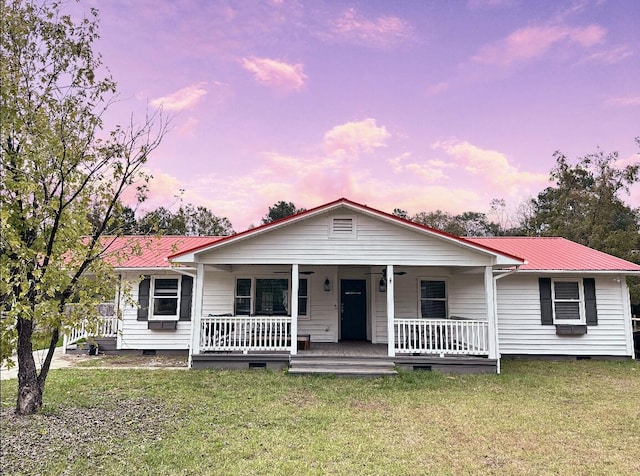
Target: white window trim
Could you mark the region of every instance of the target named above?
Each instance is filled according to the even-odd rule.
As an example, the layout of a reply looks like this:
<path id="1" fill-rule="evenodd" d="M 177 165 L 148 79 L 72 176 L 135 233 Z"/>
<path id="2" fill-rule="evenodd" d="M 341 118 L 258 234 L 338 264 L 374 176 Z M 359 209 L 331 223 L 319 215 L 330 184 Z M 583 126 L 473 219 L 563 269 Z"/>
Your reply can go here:
<path id="1" fill-rule="evenodd" d="M 180 316 L 181 294 L 182 279 L 178 276 L 159 275 L 155 275 L 151 277 L 149 300 L 150 300 L 149 307 L 149 315 L 147 319 L 157 321 L 178 321 Z M 155 315 L 154 310 L 156 297 L 160 298 L 161 296 L 155 296 L 155 285 L 156 279 L 176 279 L 178 284 L 176 301 L 177 299 L 176 314 L 174 315 Z"/>
<path id="2" fill-rule="evenodd" d="M 233 292 L 233 300 L 232 304 L 233 314 L 236 316 L 246 316 L 244 315 L 237 314 L 236 309 L 236 300 L 241 297 L 244 298 L 248 296 L 239 296 L 237 293 L 237 281 L 241 279 L 247 279 L 251 281 L 250 288 L 249 299 L 250 303 L 249 308 L 249 316 L 255 316 L 255 311 L 254 307 L 255 297 L 254 295 L 255 291 L 255 277 L 243 275 L 239 275 L 234 277 Z"/>
<path id="3" fill-rule="evenodd" d="M 417 278 L 417 313 L 418 319 L 429 319 L 436 320 L 441 318 L 434 318 L 422 317 L 421 308 L 422 299 L 421 294 L 421 281 L 443 281 L 445 284 L 445 298 L 434 298 L 429 300 L 445 301 L 445 319 L 449 319 L 449 282 L 448 278 L 437 276 L 423 276 Z"/>
<path id="4" fill-rule="evenodd" d="M 330 222 L 329 225 L 329 237 L 336 239 L 353 239 L 357 238 L 357 231 L 358 227 L 357 216 L 353 215 L 334 215 L 329 217 Z M 352 226 L 351 233 L 337 232 L 334 228 L 334 224 L 336 220 L 345 219 L 351 220 Z"/>
<path id="5" fill-rule="evenodd" d="M 551 280 L 551 291 L 553 318 L 553 323 L 563 325 L 567 324 L 580 325 L 586 325 L 586 317 L 584 293 L 584 286 L 582 278 L 555 278 Z M 558 282 L 578 282 L 579 302 L 579 319 L 556 319 L 556 312 L 555 283 Z M 558 302 L 577 302 L 574 300 L 558 300 Z"/>
<path id="6" fill-rule="evenodd" d="M 304 315 L 298 314 L 298 320 L 310 320 L 311 316 L 310 304 L 311 300 L 310 296 L 311 294 L 311 280 L 310 278 L 305 276 L 306 277 L 299 277 L 299 281 L 304 280 L 308 281 L 307 282 L 307 288 L 306 301 L 307 299 L 306 314 Z M 291 296 L 291 291 L 290 294 Z M 298 298 L 300 297 L 299 295 Z"/>
<path id="7" fill-rule="evenodd" d="M 251 281 L 250 294 L 250 312 L 249 316 L 257 316 L 255 305 L 256 301 L 255 297 L 256 291 L 256 280 L 261 279 L 287 279 L 288 283 L 288 308 L 290 314 L 292 297 L 291 294 L 291 280 L 289 276 L 281 278 L 274 278 L 272 274 L 267 274 L 265 275 L 255 275 L 251 276 L 241 275 L 235 276 L 234 281 L 234 292 L 232 307 L 234 315 L 236 315 L 236 299 L 240 297 L 247 297 L 245 296 L 239 296 L 236 294 L 237 290 L 237 280 L 242 279 L 247 279 Z M 307 280 L 307 293 L 306 297 L 307 301 L 307 311 L 306 315 L 299 315 L 298 320 L 310 320 L 311 316 L 310 307 L 311 297 L 311 278 L 304 276 L 306 277 L 299 277 L 299 280 Z"/>

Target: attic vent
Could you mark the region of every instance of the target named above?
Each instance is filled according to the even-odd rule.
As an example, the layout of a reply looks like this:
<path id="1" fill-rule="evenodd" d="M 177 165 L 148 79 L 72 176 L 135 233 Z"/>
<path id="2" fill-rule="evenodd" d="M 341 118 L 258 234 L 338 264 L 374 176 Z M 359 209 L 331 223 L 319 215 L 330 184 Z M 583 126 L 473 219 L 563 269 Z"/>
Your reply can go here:
<path id="1" fill-rule="evenodd" d="M 352 217 L 333 217 L 331 224 L 331 235 L 335 237 L 354 237 L 356 230 L 355 219 Z"/>

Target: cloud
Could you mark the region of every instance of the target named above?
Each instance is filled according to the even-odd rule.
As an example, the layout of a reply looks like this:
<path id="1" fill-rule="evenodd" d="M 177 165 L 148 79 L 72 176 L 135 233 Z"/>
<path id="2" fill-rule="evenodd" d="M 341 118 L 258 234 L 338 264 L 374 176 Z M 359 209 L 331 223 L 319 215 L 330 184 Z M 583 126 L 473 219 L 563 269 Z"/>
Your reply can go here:
<path id="1" fill-rule="evenodd" d="M 533 26 L 517 30 L 499 42 L 483 46 L 472 59 L 475 63 L 508 67 L 514 64 L 530 61 L 543 56 L 555 46 L 561 44 L 577 44 L 584 48 L 590 47 L 603 41 L 606 31 L 598 25 L 590 25 L 582 28 L 572 28 L 564 26 Z"/>
<path id="2" fill-rule="evenodd" d="M 392 166 L 394 173 L 398 174 L 407 172 L 418 177 L 425 183 L 433 183 L 440 182 L 449 178 L 444 169 L 451 169 L 456 167 L 456 164 L 451 163 L 436 159 L 427 160 L 423 162 L 413 162 L 403 163 L 412 156 L 410 153 L 405 153 L 387 161 Z"/>
<path id="3" fill-rule="evenodd" d="M 450 88 L 450 83 L 444 81 L 432 85 L 428 87 L 426 91 L 429 96 L 435 96 L 440 94 L 446 91 Z"/>
<path id="4" fill-rule="evenodd" d="M 197 104 L 207 93 L 207 91 L 204 87 L 207 82 L 201 82 L 183 88 L 168 95 L 151 100 L 150 105 L 157 108 L 163 107 L 162 108 L 167 111 L 178 111 L 191 108 Z"/>
<path id="5" fill-rule="evenodd" d="M 605 101 L 606 104 L 612 106 L 619 106 L 623 107 L 632 106 L 640 106 L 640 95 L 633 96 L 632 94 L 627 96 L 611 97 Z"/>
<path id="6" fill-rule="evenodd" d="M 633 50 L 629 47 L 625 45 L 620 45 L 615 47 L 594 52 L 585 57 L 582 62 L 592 61 L 601 62 L 607 64 L 612 64 L 617 63 L 633 55 Z"/>
<path id="7" fill-rule="evenodd" d="M 264 58 L 251 57 L 242 59 L 242 67 L 253 74 L 255 80 L 261 84 L 281 92 L 288 92 L 302 89 L 307 77 L 304 73 L 302 64 L 290 64 L 279 60 Z"/>
<path id="8" fill-rule="evenodd" d="M 330 33 L 328 38 L 334 41 L 344 42 L 366 47 L 388 49 L 413 39 L 413 29 L 409 23 L 396 16 L 385 15 L 372 19 L 367 18 L 360 14 L 356 8 L 349 8 L 338 17 L 330 21 Z"/>
<path id="9" fill-rule="evenodd" d="M 497 189 L 508 194 L 522 193 L 524 189 L 533 191 L 548 183 L 548 175 L 521 171 L 511 165 L 507 156 L 500 152 L 494 150 L 482 149 L 468 142 L 451 139 L 433 144 L 434 150 L 441 150 L 458 161 L 466 172 Z"/>
<path id="10" fill-rule="evenodd" d="M 510 7 L 515 4 L 515 0 L 468 0 L 467 4 L 468 8 L 473 10 L 480 9 L 488 9 L 497 8 Z"/>
<path id="11" fill-rule="evenodd" d="M 324 148 L 328 153 L 343 157 L 357 157 L 360 152 L 370 152 L 377 148 L 387 146 L 387 140 L 392 136 L 384 126 L 378 127 L 374 118 L 368 118 L 361 121 L 351 122 L 333 127 L 324 136 Z"/>

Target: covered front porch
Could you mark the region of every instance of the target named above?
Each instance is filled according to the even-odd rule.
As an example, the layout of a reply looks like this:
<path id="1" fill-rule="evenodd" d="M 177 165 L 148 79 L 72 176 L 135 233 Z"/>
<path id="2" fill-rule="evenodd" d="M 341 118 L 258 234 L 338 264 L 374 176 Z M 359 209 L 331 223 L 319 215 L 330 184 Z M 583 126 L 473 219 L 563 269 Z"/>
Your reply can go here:
<path id="1" fill-rule="evenodd" d="M 194 367 L 210 366 L 223 367 L 225 362 L 232 367 L 285 367 L 297 357 L 324 354 L 333 358 L 346 358 L 351 354 L 364 351 L 366 358 L 385 357 L 399 367 L 437 369 L 447 361 L 454 365 L 481 363 L 495 373 L 498 353 L 495 335 L 495 320 L 494 297 L 496 276 L 492 267 L 436 268 L 420 266 L 314 266 L 291 265 L 197 266 L 195 295 L 205 296 L 203 302 L 195 302 L 191 355 Z M 224 289 L 235 298 L 224 306 L 210 307 L 217 289 Z M 278 311 L 275 300 L 286 300 L 280 311 L 283 315 L 266 315 L 260 312 L 264 309 Z M 269 288 L 272 295 L 265 297 L 264 288 Z"/>

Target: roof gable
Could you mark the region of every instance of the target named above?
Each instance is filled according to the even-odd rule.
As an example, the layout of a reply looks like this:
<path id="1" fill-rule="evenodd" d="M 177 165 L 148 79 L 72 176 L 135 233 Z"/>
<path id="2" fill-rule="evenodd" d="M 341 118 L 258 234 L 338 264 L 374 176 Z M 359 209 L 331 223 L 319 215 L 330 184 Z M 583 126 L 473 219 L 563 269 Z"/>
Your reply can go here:
<path id="1" fill-rule="evenodd" d="M 255 240 L 259 237 L 269 234 L 274 234 L 285 229 L 289 230 L 296 225 L 323 216 L 346 214 L 363 215 L 382 222 L 394 227 L 412 231 L 426 237 L 448 243 L 448 245 L 461 250 L 459 254 L 464 255 L 465 251 L 490 257 L 495 263 L 507 266 L 514 266 L 522 264 L 524 260 L 513 254 L 497 251 L 489 247 L 392 215 L 380 211 L 343 198 L 335 201 L 277 221 L 232 236 L 226 237 L 214 243 L 206 244 L 171 255 L 168 259 L 186 263 L 198 261 L 198 257 L 244 241 Z M 344 228 L 347 224 L 341 223 L 341 231 L 349 231 L 350 227 Z M 283 239 L 296 239 L 287 237 Z"/>

